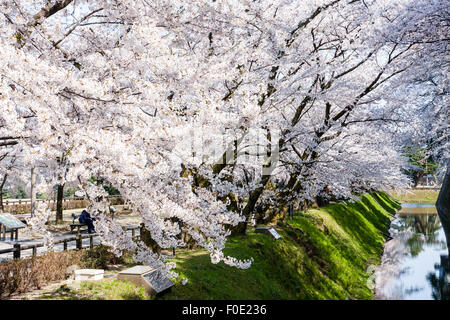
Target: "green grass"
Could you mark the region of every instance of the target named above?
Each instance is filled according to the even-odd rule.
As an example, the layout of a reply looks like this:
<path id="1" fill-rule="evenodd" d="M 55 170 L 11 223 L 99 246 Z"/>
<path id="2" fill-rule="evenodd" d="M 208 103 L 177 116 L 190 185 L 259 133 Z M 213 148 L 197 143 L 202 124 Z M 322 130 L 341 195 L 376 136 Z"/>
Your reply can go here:
<path id="1" fill-rule="evenodd" d="M 440 190 L 424 189 L 413 189 L 411 193 L 396 191 L 390 192 L 389 195 L 393 198 L 402 203 L 422 203 L 435 204 Z"/>
<path id="2" fill-rule="evenodd" d="M 382 191 L 378 191 L 380 192 L 370 194 L 378 203 L 384 210 L 393 215 L 395 215 L 396 211 L 400 209 L 401 209 L 401 203 L 398 201 L 392 198 L 386 193 Z"/>
<path id="3" fill-rule="evenodd" d="M 169 259 L 177 263 L 176 271 L 181 275 L 175 282 L 175 286 L 163 294 L 152 299 L 242 300 L 279 299 L 287 300 L 300 299 L 373 299 L 373 293 L 366 283 L 371 275 L 366 273 L 368 266 L 380 263 L 385 238 L 390 222 L 390 216 L 401 206 L 384 192 L 378 192 L 361 196 L 359 201 L 352 203 L 337 203 L 324 207 L 296 213 L 294 217 L 278 225 L 277 229 L 282 238 L 276 241 L 266 235 L 248 232 L 246 236 L 238 236 L 229 238 L 224 254 L 245 260 L 253 256 L 254 262 L 249 269 L 243 270 L 228 266 L 223 263 L 212 264 L 209 256 L 205 250 L 178 250 L 175 258 Z M 39 299 L 109 299 L 118 300 L 129 299 L 136 300 L 149 299 L 142 287 L 137 287 L 129 282 L 106 279 L 101 281 L 91 282 L 83 282 L 78 290 L 72 287 L 62 286 L 51 292 L 42 295 Z M 180 284 L 183 278 L 189 279 L 186 285 Z"/>
<path id="4" fill-rule="evenodd" d="M 248 232 L 247 237 L 233 237 L 228 240 L 224 253 L 242 259 L 255 258 L 250 269 L 242 270 L 228 266 L 223 263 L 212 264 L 205 250 L 187 251 L 180 253 L 172 260 L 177 263 L 176 271 L 181 275 L 172 290 L 157 299 L 280 299 L 373 299 L 373 293 L 366 284 L 369 276 L 365 271 L 370 264 L 380 264 L 384 241 L 390 221 L 390 216 L 400 205 L 386 194 L 380 193 L 362 196 L 361 201 L 346 204 L 342 203 L 333 204 L 326 207 L 296 213 L 293 219 L 288 219 L 287 223 L 279 225 L 278 231 L 283 237 L 276 241 L 265 235 Z M 190 281 L 184 286 L 179 282 L 185 277 Z"/>
<path id="5" fill-rule="evenodd" d="M 150 299 L 143 286 L 137 286 L 129 281 L 119 280 L 110 280 L 106 279 L 99 281 L 87 281 L 81 282 L 79 288 L 76 288 L 71 286 L 63 285 L 52 291 L 44 293 L 36 299 L 43 300 L 148 300 Z"/>

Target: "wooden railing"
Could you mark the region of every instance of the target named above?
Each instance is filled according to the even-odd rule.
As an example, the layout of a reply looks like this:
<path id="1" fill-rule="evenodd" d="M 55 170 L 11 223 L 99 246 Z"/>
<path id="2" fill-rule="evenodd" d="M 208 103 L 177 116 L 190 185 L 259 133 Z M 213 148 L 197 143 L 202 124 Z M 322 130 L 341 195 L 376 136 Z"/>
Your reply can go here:
<path id="1" fill-rule="evenodd" d="M 27 204 L 31 204 L 31 199 L 4 199 L 3 202 L 4 206 L 12 205 Z M 82 197 L 71 197 L 69 198 L 65 198 L 64 197 L 63 202 L 77 200 L 86 200 Z M 54 199 L 37 199 L 34 201 L 39 202 L 48 202 L 52 203 L 57 201 Z M 108 199 L 111 198 L 119 198 L 122 196 L 118 195 L 112 195 L 107 197 Z"/>
<path id="2" fill-rule="evenodd" d="M 3 211 L 8 212 L 12 214 L 22 214 L 31 212 L 31 199 L 4 199 L 3 202 Z M 87 207 L 88 202 L 86 199 L 75 197 L 72 197 L 63 199 L 63 210 L 79 209 Z M 54 199 L 36 199 L 36 204 L 44 202 L 48 205 L 51 211 L 55 211 L 57 203 Z M 107 198 L 112 205 L 118 205 L 123 204 L 123 198 L 120 196 L 110 196 Z"/>
<path id="3" fill-rule="evenodd" d="M 13 248 L 3 249 L 0 250 L 0 255 L 7 253 L 13 253 L 13 259 L 21 259 L 21 251 L 32 249 L 32 256 L 37 256 L 37 248 L 44 247 L 44 242 L 39 243 L 30 244 L 26 244 L 14 243 Z M 69 250 L 68 249 L 67 243 L 74 241 L 76 242 L 76 250 L 79 250 L 83 248 L 82 240 L 88 238 L 90 239 L 89 244 L 90 249 L 94 248 L 94 237 L 98 236 L 98 234 L 94 233 L 92 234 L 85 234 L 83 235 L 79 234 L 75 236 L 63 239 L 53 241 L 54 245 L 63 243 L 63 251 Z M 140 234 L 136 236 L 136 230 L 142 228 L 139 226 L 127 226 L 122 228 L 127 231 L 131 230 L 133 240 L 137 240 L 140 238 Z"/>

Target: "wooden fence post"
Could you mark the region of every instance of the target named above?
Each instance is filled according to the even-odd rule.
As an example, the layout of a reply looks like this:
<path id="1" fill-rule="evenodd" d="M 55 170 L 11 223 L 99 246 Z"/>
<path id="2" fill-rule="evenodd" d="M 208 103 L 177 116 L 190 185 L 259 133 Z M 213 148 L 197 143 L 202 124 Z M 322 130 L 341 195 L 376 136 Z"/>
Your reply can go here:
<path id="1" fill-rule="evenodd" d="M 37 248 L 35 245 L 32 249 L 32 256 L 35 257 L 36 257 L 37 253 Z"/>
<path id="2" fill-rule="evenodd" d="M 21 245 L 17 243 L 13 245 L 13 247 L 15 250 L 13 253 L 13 258 L 16 259 L 20 259 L 21 253 Z"/>
<path id="3" fill-rule="evenodd" d="M 90 237 L 90 249 L 93 249 L 94 245 L 93 238 L 92 234 Z"/>
<path id="4" fill-rule="evenodd" d="M 76 238 L 76 248 L 78 249 L 82 249 L 82 241 L 81 236 L 79 233 Z"/>
<path id="5" fill-rule="evenodd" d="M 63 250 L 66 251 L 67 251 L 67 240 L 64 240 L 63 245 Z"/>

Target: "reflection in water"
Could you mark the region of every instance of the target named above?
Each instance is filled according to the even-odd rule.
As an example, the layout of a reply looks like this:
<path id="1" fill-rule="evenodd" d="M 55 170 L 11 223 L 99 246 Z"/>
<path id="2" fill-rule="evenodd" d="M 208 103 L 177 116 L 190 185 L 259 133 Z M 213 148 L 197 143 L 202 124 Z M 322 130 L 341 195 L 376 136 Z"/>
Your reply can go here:
<path id="1" fill-rule="evenodd" d="M 407 246 L 409 247 L 411 256 L 416 257 L 419 253 L 423 251 L 424 244 L 440 246 L 445 249 L 446 245 L 446 241 L 439 238 L 439 229 L 441 229 L 440 221 L 438 215 L 432 214 L 434 215 L 405 215 L 400 217 L 405 223 L 405 228 L 412 228 L 412 233 L 411 237 L 407 241 Z"/>
<path id="2" fill-rule="evenodd" d="M 449 282 L 450 274 L 445 236 L 434 206 L 430 205 L 422 205 L 416 206 L 409 204 L 401 209 L 396 220 L 392 222 L 390 232 L 394 239 L 386 243 L 381 265 L 376 272 L 376 299 L 418 299 L 422 300 L 429 299 L 449 299 Z"/>
<path id="3" fill-rule="evenodd" d="M 441 254 L 441 260 L 440 264 L 436 264 L 435 269 L 439 269 L 439 273 L 438 277 L 435 273 L 430 272 L 427 276 L 427 280 L 428 280 L 432 288 L 432 295 L 433 299 L 438 300 L 450 300 L 450 270 L 449 257 Z"/>

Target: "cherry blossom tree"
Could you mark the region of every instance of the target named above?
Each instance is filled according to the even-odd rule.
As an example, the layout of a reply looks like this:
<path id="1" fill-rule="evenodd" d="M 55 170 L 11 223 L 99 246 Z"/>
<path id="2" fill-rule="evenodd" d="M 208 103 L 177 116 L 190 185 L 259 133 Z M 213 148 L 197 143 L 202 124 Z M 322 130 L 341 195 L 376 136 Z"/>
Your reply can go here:
<path id="1" fill-rule="evenodd" d="M 284 216 L 290 204 L 302 205 L 321 195 L 354 198 L 357 193 L 369 190 L 405 186 L 408 182 L 400 170 L 405 162 L 398 152 L 398 134 L 410 133 L 404 123 L 410 120 L 411 101 L 407 88 L 418 75 L 437 66 L 429 64 L 423 50 L 437 44 L 431 39 L 418 36 L 424 29 L 412 29 L 415 20 L 427 25 L 427 15 L 438 7 L 439 1 L 435 0 L 431 9 L 407 0 L 387 1 L 330 0 L 298 1 L 172 1 L 57 0 L 51 1 L 1 0 L 0 146 L 13 144 L 22 148 L 26 165 L 44 164 L 41 189 L 76 181 L 90 204 L 89 210 L 98 217 L 95 228 L 118 255 L 125 249 L 136 251 L 136 261 L 171 270 L 164 256 L 149 249 L 145 243 L 132 241 L 118 224 L 106 216 L 108 206 L 105 190 L 89 181 L 92 175 L 106 178 L 137 211 L 152 238 L 160 248 L 186 246 L 179 234 L 186 233 L 209 252 L 213 263 L 220 261 L 243 268 L 249 267 L 252 259 L 240 261 L 221 253 L 231 232 L 244 233 L 251 216 L 268 217 Z M 38 219 L 49 215 L 41 206 L 31 224 L 43 228 Z"/>
<path id="2" fill-rule="evenodd" d="M 449 71 L 448 48 L 449 48 L 450 14 L 447 1 L 434 0 L 430 1 L 418 1 L 406 4 L 405 9 L 395 17 L 396 21 L 395 28 L 401 37 L 389 38 L 393 43 L 415 47 L 417 62 L 412 66 L 409 81 L 405 81 L 405 90 L 411 98 L 407 103 L 413 112 L 409 112 L 410 118 L 416 125 L 410 126 L 416 131 L 406 137 L 414 136 L 418 141 L 427 142 L 431 148 L 430 154 L 441 164 L 441 170 L 444 176 L 442 185 L 436 205 L 437 210 L 445 233 L 450 255 L 450 170 L 449 166 L 450 134 L 449 126 L 450 113 L 448 97 L 449 87 L 448 75 Z"/>

